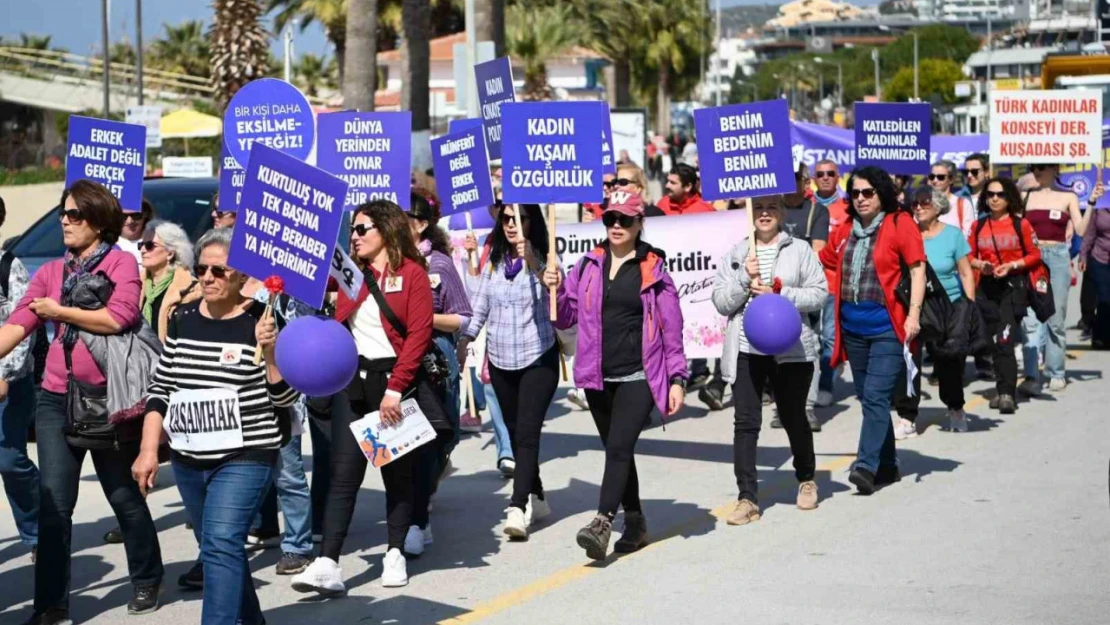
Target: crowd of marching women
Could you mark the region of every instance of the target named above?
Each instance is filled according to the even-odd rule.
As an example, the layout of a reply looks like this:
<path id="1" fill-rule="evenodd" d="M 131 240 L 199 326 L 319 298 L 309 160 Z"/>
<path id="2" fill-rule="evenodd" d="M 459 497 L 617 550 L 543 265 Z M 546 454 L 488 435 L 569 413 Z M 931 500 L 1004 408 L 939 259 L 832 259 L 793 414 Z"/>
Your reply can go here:
<path id="1" fill-rule="evenodd" d="M 265 623 L 250 575 L 248 551 L 281 539 L 277 574 L 290 576 L 294 590 L 331 596 L 346 592 L 341 559 L 368 464 L 381 468 L 388 535 L 380 583 L 391 588 L 409 583 L 408 562 L 432 546 L 431 497 L 450 470 L 450 452 L 487 407 L 497 440 L 496 467 L 513 481 L 501 532 L 519 540 L 552 512 L 539 466 L 542 427 L 571 354 L 575 400 L 589 409 L 605 451 L 596 515 L 574 537 L 589 559 L 605 559 L 619 510 L 624 509 L 616 552 L 635 552 L 650 540 L 634 449 L 654 413 L 666 418 L 680 411 L 692 386 L 711 409 L 722 409 L 731 386 L 736 502 L 726 521 L 738 526 L 761 520 L 756 459 L 764 404 L 773 404 L 772 426 L 786 429 L 798 484 L 797 508 L 814 511 L 821 501 L 815 481 L 816 408 L 833 404 L 836 374 L 846 364 L 862 409 L 858 454 L 848 479 L 863 495 L 900 480 L 896 440 L 916 436 L 921 377 L 938 386 L 952 432 L 968 431 L 962 372 L 969 356 L 998 389 L 989 405 L 1003 415 L 1015 412 L 1019 398 L 1066 389 L 1065 322 L 1073 268 L 1083 277 L 1085 331 L 1097 349 L 1110 346 L 1110 211 L 1092 209 L 1104 190 L 1097 184 L 1086 207 L 1056 184 L 1057 166 L 1036 165 L 1022 180 L 991 176 L 987 155 L 973 154 L 962 167 L 938 161 L 920 189 L 876 167 L 859 167 L 840 185 L 841 173 L 831 160 L 797 168 L 797 192 L 714 206 L 701 199 L 697 168 L 679 163 L 666 178 L 666 196 L 652 203 L 643 170 L 627 161 L 605 180 L 605 201 L 584 207 L 584 217 L 604 223 L 606 240 L 569 267 L 552 257 L 544 210 L 533 204 L 491 206 L 495 226 L 483 244 L 471 234 L 463 246 L 475 262 L 458 271 L 434 193 L 414 185 L 409 212 L 384 199 L 363 204 L 353 213 L 349 254 L 365 276 L 357 295 L 336 287 L 320 311 L 285 296 L 269 298 L 262 283 L 228 265 L 235 216 L 213 204 L 213 228 L 193 244 L 179 226 L 156 220 L 156 206 L 128 214 L 105 188 L 84 180 L 65 189 L 58 213 L 67 253 L 30 276 L 9 253 L 0 262 L 0 413 L 3 423 L 0 468 L 21 540 L 33 548 L 35 587 L 33 625 L 69 623 L 71 533 L 83 461 L 88 454 L 120 526 L 105 538 L 125 547 L 133 590 L 128 612 L 139 615 L 157 610 L 164 572 L 157 531 L 145 498 L 168 461 L 197 544 L 196 563 L 177 583 L 184 589 L 203 590 L 203 624 Z M 683 346 L 683 317 L 664 251 L 653 246 L 644 221 L 731 208 L 749 210 L 750 232 L 717 265 L 711 303 L 727 323 L 720 362 L 688 361 Z M 358 353 L 358 371 L 350 385 L 330 397 L 305 397 L 286 382 L 274 359 L 277 336 L 293 319 L 313 315 L 331 316 L 348 330 Z M 414 399 L 435 433 L 424 446 L 386 463 L 370 462 L 349 426 L 376 410 L 385 424 L 400 424 L 406 399 Z M 748 312 L 771 293 L 789 302 L 803 328 L 795 341 L 770 354 L 746 330 Z M 53 329 L 37 393 L 31 345 L 44 324 Z M 471 344 L 485 332 L 485 360 L 465 367 Z M 305 431 L 314 455 L 310 482 L 300 451 Z M 39 467 L 28 458 L 26 432 L 34 421 Z M 1083 237 L 1074 264 L 1071 238 Z M 933 374 L 918 374 L 931 359 Z"/>

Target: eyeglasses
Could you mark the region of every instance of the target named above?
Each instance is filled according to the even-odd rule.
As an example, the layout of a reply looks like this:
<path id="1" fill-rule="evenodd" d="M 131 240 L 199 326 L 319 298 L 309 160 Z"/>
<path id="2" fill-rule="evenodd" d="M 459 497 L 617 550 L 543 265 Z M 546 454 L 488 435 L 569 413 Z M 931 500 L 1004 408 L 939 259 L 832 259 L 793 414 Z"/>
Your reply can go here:
<path id="1" fill-rule="evenodd" d="M 197 278 L 203 278 L 210 270 L 212 275 L 216 279 L 225 279 L 230 268 L 218 265 L 212 265 L 196 264 L 194 267 L 194 273 Z"/>
<path id="2" fill-rule="evenodd" d="M 602 214 L 602 222 L 606 228 L 611 228 L 618 224 L 624 229 L 630 229 L 636 222 L 636 217 L 624 214 L 614 211 L 607 211 Z"/>
<path id="3" fill-rule="evenodd" d="M 974 168 L 976 169 L 969 168 L 962 170 L 965 176 L 978 177 L 982 173 L 982 169 Z"/>
<path id="4" fill-rule="evenodd" d="M 145 241 L 137 245 L 140 249 L 147 252 L 151 252 L 155 249 L 162 246 L 152 241 Z"/>
<path id="5" fill-rule="evenodd" d="M 849 192 L 852 199 L 857 199 L 862 196 L 863 198 L 868 199 L 873 198 L 876 194 L 876 190 L 873 188 L 868 188 L 864 189 L 853 189 Z"/>
<path id="6" fill-rule="evenodd" d="M 83 213 L 80 209 L 67 209 L 61 208 L 59 214 L 59 219 L 68 219 L 70 223 L 76 223 L 83 222 L 85 219 Z"/>
<path id="7" fill-rule="evenodd" d="M 126 222 L 130 222 L 132 221 L 137 222 L 142 221 L 143 217 L 142 212 L 125 212 L 124 217 Z"/>
<path id="8" fill-rule="evenodd" d="M 813 176 L 818 179 L 825 177 L 832 178 L 837 178 L 837 172 L 833 171 L 816 171 Z"/>
<path id="9" fill-rule="evenodd" d="M 931 181 L 946 181 L 949 175 L 945 174 L 929 174 L 928 179 Z"/>
<path id="10" fill-rule="evenodd" d="M 352 226 L 352 230 L 357 236 L 362 237 L 366 236 L 369 232 L 376 229 L 376 226 L 372 224 L 367 224 L 359 224 Z"/>
<path id="11" fill-rule="evenodd" d="M 985 191 L 984 193 L 986 198 L 990 199 L 994 198 L 999 199 L 1006 199 L 1006 194 L 1002 191 Z"/>
<path id="12" fill-rule="evenodd" d="M 501 222 L 503 226 L 507 226 L 514 223 L 514 215 L 501 215 Z M 529 220 L 528 214 L 524 214 L 520 216 L 521 223 L 525 222 Z"/>

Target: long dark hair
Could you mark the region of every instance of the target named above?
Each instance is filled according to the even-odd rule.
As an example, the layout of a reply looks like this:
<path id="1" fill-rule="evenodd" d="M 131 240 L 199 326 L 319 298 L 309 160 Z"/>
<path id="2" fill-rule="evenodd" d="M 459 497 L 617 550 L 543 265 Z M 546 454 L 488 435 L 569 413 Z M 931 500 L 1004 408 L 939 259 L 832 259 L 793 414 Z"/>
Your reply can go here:
<path id="1" fill-rule="evenodd" d="M 534 251 L 542 257 L 546 257 L 548 253 L 548 235 L 546 225 L 541 207 L 537 204 L 518 204 L 516 205 L 502 205 L 498 211 L 495 226 L 489 235 L 490 249 L 489 261 L 494 266 L 498 265 L 509 253 L 512 247 L 505 234 L 502 219 L 505 213 L 505 209 L 511 206 L 515 206 L 522 221 L 526 218 L 529 223 L 527 237 Z"/>
<path id="2" fill-rule="evenodd" d="M 880 202 L 880 210 L 885 213 L 893 213 L 899 211 L 901 207 L 897 200 L 897 193 L 889 174 L 882 169 L 874 166 L 867 166 L 854 170 L 848 178 L 846 188 L 850 197 L 847 211 L 850 217 L 854 219 L 859 216 L 851 199 L 851 192 L 854 187 L 854 182 L 857 178 L 865 180 L 875 189 Z"/>
<path id="3" fill-rule="evenodd" d="M 451 257 L 451 247 L 447 235 L 438 224 L 441 217 L 438 203 L 435 196 L 423 189 L 414 187 L 411 193 L 409 217 L 428 223 L 421 235 L 421 240 L 429 241 L 433 250 Z"/>
<path id="4" fill-rule="evenodd" d="M 355 216 L 362 214 L 368 216 L 370 220 L 378 231 L 382 239 L 387 252 L 390 268 L 396 272 L 405 257 L 417 263 L 422 267 L 427 268 L 427 262 L 414 243 L 408 218 L 398 205 L 386 200 L 373 200 L 359 206 L 355 212 Z"/>
<path id="5" fill-rule="evenodd" d="M 999 183 L 1002 187 L 1004 195 L 1004 199 L 1007 204 L 1007 213 L 1013 217 L 1019 217 L 1024 211 L 1024 201 L 1016 184 L 1012 179 L 1006 177 L 996 176 L 988 180 L 985 184 L 978 200 L 978 210 L 980 214 L 991 214 L 992 212 L 989 207 L 987 189 L 994 183 Z"/>

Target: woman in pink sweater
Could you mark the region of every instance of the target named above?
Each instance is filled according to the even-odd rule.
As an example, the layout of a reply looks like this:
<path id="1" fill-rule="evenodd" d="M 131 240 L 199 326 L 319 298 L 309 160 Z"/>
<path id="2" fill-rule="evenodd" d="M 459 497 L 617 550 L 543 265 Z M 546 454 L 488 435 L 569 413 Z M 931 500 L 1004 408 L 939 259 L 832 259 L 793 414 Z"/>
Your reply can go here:
<path id="1" fill-rule="evenodd" d="M 88 389 L 103 388 L 107 381 L 78 335 L 81 330 L 99 334 L 118 334 L 134 326 L 140 319 L 139 298 L 141 285 L 134 257 L 113 247 L 121 233 L 124 218 L 119 203 L 103 186 L 83 179 L 62 193 L 60 217 L 67 251 L 64 258 L 47 263 L 35 273 L 25 296 L 0 331 L 0 358 L 46 322 L 53 322 L 54 338 L 50 346 L 35 422 L 41 474 L 39 533 L 39 547 L 35 569 L 34 613 L 28 625 L 69 624 L 68 599 L 70 583 L 72 516 L 77 501 L 79 480 L 86 451 L 91 451 L 97 477 L 122 529 L 134 594 L 128 605 L 129 613 L 139 614 L 156 611 L 163 570 L 157 533 L 147 505 L 130 471 L 139 449 L 139 430 L 119 424 L 112 435 L 98 438 L 85 437 L 73 427 L 67 427 L 67 384 L 71 381 Z M 100 304 L 90 303 L 89 293 L 109 294 Z"/>

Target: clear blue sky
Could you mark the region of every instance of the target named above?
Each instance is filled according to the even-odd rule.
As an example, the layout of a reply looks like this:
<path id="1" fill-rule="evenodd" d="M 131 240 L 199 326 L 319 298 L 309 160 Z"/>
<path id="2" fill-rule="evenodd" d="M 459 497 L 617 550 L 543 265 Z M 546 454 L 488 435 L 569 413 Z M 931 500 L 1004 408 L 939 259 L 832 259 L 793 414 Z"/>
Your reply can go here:
<path id="1" fill-rule="evenodd" d="M 0 0 L 0 36 L 10 39 L 24 33 L 53 36 L 52 44 L 65 47 L 77 55 L 99 52 L 101 39 L 101 0 Z M 164 22 L 175 25 L 187 20 L 196 19 L 203 20 L 206 25 L 211 23 L 210 0 L 143 0 L 143 42 L 151 41 L 161 32 Z M 110 38 L 113 43 L 124 40 L 135 42 L 135 0 L 110 0 Z M 326 53 L 332 55 L 321 28 L 313 24 L 303 35 L 294 29 L 295 54 L 309 52 L 319 55 Z M 275 39 L 273 51 L 280 56 L 280 47 Z M 265 26 L 272 29 L 272 20 L 267 19 Z"/>

